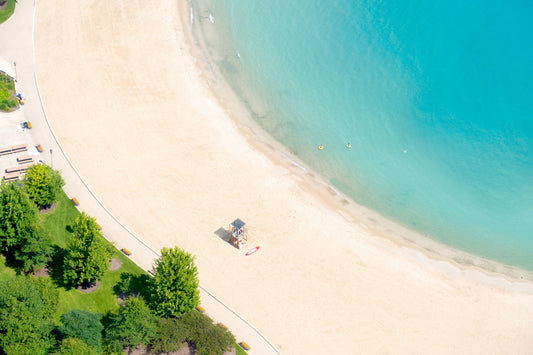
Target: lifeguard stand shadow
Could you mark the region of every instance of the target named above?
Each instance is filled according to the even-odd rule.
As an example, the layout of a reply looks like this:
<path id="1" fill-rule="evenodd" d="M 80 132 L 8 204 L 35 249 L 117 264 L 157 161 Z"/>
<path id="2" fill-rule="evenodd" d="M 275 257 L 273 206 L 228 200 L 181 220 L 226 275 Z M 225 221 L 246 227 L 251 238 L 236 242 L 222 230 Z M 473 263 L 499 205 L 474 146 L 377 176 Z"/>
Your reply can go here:
<path id="1" fill-rule="evenodd" d="M 224 241 L 229 243 L 230 239 L 230 231 L 222 227 L 221 227 L 213 233 L 216 235 Z"/>

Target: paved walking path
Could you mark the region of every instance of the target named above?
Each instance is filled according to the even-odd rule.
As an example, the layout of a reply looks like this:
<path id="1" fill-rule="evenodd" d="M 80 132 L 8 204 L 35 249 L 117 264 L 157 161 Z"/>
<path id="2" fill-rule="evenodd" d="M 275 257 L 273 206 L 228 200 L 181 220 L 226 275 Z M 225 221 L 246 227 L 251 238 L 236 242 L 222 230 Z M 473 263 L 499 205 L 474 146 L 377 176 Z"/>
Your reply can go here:
<path id="1" fill-rule="evenodd" d="M 25 120 L 32 123 L 33 129 L 29 132 L 34 143 L 39 144 L 44 148 L 44 152 L 35 159 L 50 164 L 55 169 L 60 171 L 66 183 L 64 189 L 69 197 L 76 197 L 80 203 L 79 209 L 96 218 L 102 229 L 104 236 L 110 241 L 115 243 L 118 250 L 124 247 L 131 251 L 131 259 L 145 270 L 152 270 L 153 260 L 159 257 L 159 253 L 153 249 L 130 231 L 113 216 L 85 183 L 61 147 L 59 142 L 55 136 L 46 116 L 44 105 L 41 100 L 38 85 L 38 77 L 39 73 L 34 60 L 33 39 L 33 29 L 35 10 L 35 0 L 19 0 L 14 15 L 0 26 L 0 58 L 11 65 L 17 81 L 17 91 L 23 94 L 26 98 L 26 103 L 21 109 Z M 200 287 L 201 305 L 215 322 L 221 322 L 228 326 L 239 342 L 244 341 L 251 346 L 250 354 L 272 354 L 281 353 L 256 328 L 206 290 Z"/>

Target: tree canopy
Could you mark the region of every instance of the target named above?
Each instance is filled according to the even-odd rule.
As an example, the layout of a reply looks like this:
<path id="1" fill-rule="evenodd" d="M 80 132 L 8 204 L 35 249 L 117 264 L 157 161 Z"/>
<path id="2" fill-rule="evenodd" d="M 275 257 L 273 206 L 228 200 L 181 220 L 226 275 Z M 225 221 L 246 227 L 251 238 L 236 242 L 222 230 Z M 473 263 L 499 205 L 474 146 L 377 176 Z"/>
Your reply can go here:
<path id="1" fill-rule="evenodd" d="M 179 322 L 187 337 L 187 340 L 194 343 L 198 354 L 205 355 L 223 354 L 226 351 L 230 350 L 235 340 L 235 338 L 231 332 L 219 325 L 215 325 L 212 319 L 206 315 L 196 311 L 192 311 L 185 314 L 179 318 Z"/>
<path id="2" fill-rule="evenodd" d="M 156 334 L 151 344 L 152 351 L 159 353 L 167 353 L 179 350 L 187 339 L 188 335 L 188 329 L 178 318 L 160 318 L 158 322 Z"/>
<path id="3" fill-rule="evenodd" d="M 102 332 L 104 328 L 101 322 L 102 316 L 100 313 L 93 313 L 81 310 L 73 310 L 66 313 L 61 316 L 61 324 L 58 329 L 64 339 L 71 337 L 80 339 L 95 349 L 100 353 L 102 350 Z"/>
<path id="4" fill-rule="evenodd" d="M 165 317 L 175 316 L 176 317 L 186 312 L 193 310 L 199 303 L 199 284 L 197 268 L 194 263 L 194 257 L 190 254 L 177 247 L 172 249 L 164 247 L 161 251 L 161 257 L 155 262 L 155 276 L 152 281 L 151 303 L 152 307 L 158 315 Z"/>
<path id="5" fill-rule="evenodd" d="M 30 198 L 39 206 L 48 206 L 57 200 L 57 197 L 65 183 L 64 182 L 59 172 L 53 169 L 49 166 L 45 164 L 34 164 L 27 171 L 23 182 Z"/>
<path id="6" fill-rule="evenodd" d="M 63 274 L 66 284 L 77 285 L 87 283 L 93 283 L 101 279 L 109 267 L 110 251 L 106 245 L 95 219 L 83 213 L 78 216 L 72 226 L 73 234 L 68 244 L 64 264 Z"/>
<path id="7" fill-rule="evenodd" d="M 146 345 L 154 338 L 157 328 L 157 319 L 150 309 L 142 299 L 137 297 L 129 297 L 120 307 L 117 315 L 113 318 L 111 323 L 106 332 L 106 338 L 112 349 L 119 351 L 127 347 L 135 347 L 139 345 Z"/>
<path id="8" fill-rule="evenodd" d="M 38 269 L 44 266 L 50 260 L 50 244 L 45 232 L 38 222 L 37 209 L 20 186 L 13 182 L 8 183 L 2 182 L 0 186 L 0 247 L 3 252 L 20 263 L 24 271 L 28 271 Z"/>
<path id="9" fill-rule="evenodd" d="M 47 310 L 35 280 L 27 276 L 17 276 L 9 281 L 0 281 L 0 347 L 3 352 L 7 354 L 44 354 L 53 344 L 50 334 L 53 325 L 50 315 L 50 310 Z"/>

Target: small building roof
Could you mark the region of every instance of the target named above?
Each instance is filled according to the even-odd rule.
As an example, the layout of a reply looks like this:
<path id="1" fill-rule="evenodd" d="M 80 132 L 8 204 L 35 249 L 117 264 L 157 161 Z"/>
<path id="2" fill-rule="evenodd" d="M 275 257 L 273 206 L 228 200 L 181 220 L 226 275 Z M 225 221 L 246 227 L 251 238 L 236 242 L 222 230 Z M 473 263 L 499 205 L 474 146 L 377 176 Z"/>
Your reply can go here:
<path id="1" fill-rule="evenodd" d="M 231 224 L 235 229 L 240 230 L 246 223 L 239 219 L 234 220 Z"/>

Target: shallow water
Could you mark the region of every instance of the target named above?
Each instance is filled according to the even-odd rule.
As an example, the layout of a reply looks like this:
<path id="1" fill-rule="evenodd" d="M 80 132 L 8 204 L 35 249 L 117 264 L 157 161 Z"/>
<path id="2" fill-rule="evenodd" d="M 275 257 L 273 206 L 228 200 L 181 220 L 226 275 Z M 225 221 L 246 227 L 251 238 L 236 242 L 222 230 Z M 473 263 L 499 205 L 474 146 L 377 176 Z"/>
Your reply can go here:
<path id="1" fill-rule="evenodd" d="M 254 120 L 304 162 L 357 202 L 423 234 L 459 249 L 533 271 L 533 109 L 529 102 L 533 96 L 533 46 L 533 6 L 526 2 L 402 1 L 393 2 L 334 0 L 330 1 L 280 1 L 192 0 L 194 33 L 205 39 L 211 65 L 215 66 L 249 110 Z"/>

